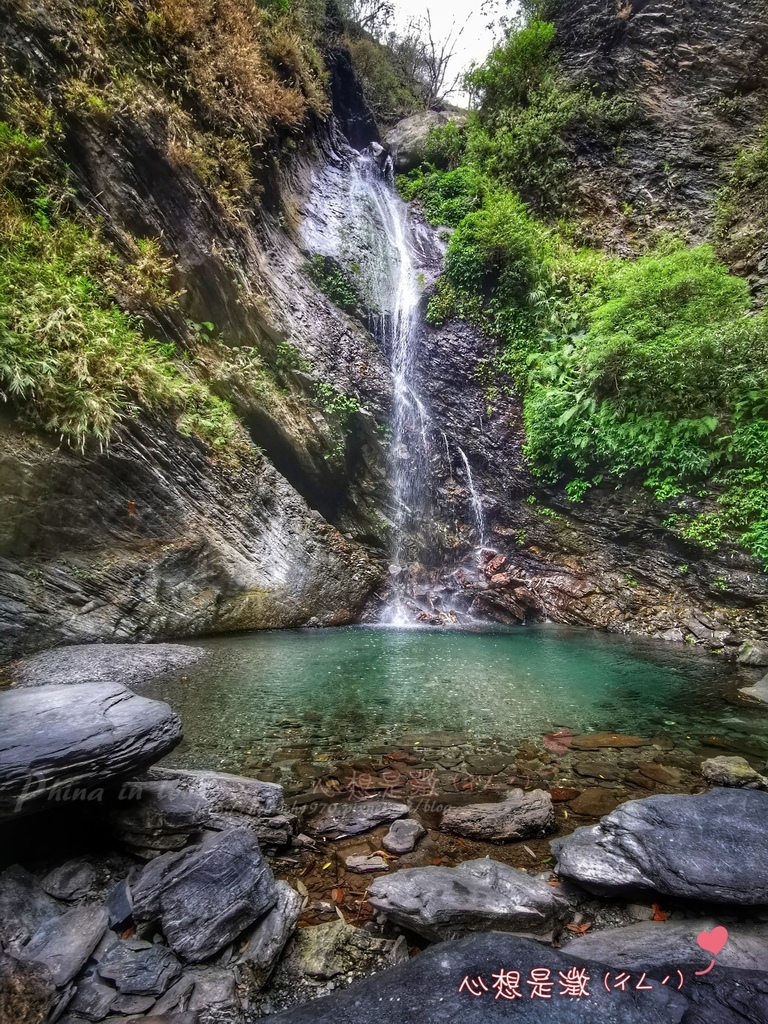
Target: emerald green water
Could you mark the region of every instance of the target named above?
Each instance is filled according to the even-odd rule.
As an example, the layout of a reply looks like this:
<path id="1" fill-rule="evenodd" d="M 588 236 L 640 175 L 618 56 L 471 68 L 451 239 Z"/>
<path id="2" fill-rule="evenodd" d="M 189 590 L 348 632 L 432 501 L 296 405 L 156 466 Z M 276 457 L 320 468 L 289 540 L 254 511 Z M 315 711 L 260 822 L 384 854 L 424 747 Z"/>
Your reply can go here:
<path id="1" fill-rule="evenodd" d="M 301 761 L 321 765 L 402 744 L 416 744 L 426 749 L 456 748 L 456 754 L 484 750 L 490 742 L 512 745 L 565 726 L 576 733 L 592 731 L 628 732 L 650 738 L 664 733 L 683 746 L 697 746 L 705 735 L 716 734 L 737 748 L 768 755 L 768 711 L 737 699 L 737 687 L 751 681 L 737 670 L 705 652 L 684 646 L 550 626 L 477 631 L 356 627 L 319 630 L 271 631 L 206 640 L 207 658 L 184 675 L 166 677 L 144 686 L 140 692 L 169 702 L 181 714 L 186 741 L 171 758 L 172 764 L 237 771 Z"/>

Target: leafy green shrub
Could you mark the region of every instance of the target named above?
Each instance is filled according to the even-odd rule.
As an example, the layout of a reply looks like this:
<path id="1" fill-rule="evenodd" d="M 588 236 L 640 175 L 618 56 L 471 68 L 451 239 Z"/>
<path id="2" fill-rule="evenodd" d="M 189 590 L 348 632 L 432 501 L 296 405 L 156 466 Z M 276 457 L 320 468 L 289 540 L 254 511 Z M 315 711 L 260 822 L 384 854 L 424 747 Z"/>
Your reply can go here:
<path id="1" fill-rule="evenodd" d="M 485 121 L 492 120 L 497 114 L 525 104 L 535 90 L 539 88 L 553 71 L 554 65 L 552 50 L 555 34 L 555 25 L 545 21 L 533 21 L 524 28 L 510 33 L 503 44 L 493 50 L 484 64 L 474 70 L 467 76 L 469 85 L 480 91 L 482 100 L 480 117 Z"/>
<path id="2" fill-rule="evenodd" d="M 489 188 L 489 184 L 482 174 L 474 167 L 466 165 L 450 171 L 437 170 L 431 167 L 417 169 L 397 179 L 398 188 L 407 202 L 417 198 L 422 202 L 427 219 L 431 224 L 455 227 L 470 213 L 479 209 Z"/>
<path id="3" fill-rule="evenodd" d="M 358 296 L 353 283 L 345 271 L 335 259 L 317 253 L 312 258 L 308 266 L 308 272 L 311 278 L 324 294 L 340 308 L 348 312 L 352 312 L 358 307 Z"/>
<path id="4" fill-rule="evenodd" d="M 454 170 L 460 166 L 466 153 L 467 141 L 467 129 L 455 120 L 449 120 L 446 124 L 432 128 L 428 133 L 426 147 L 426 162 L 441 170 Z"/>

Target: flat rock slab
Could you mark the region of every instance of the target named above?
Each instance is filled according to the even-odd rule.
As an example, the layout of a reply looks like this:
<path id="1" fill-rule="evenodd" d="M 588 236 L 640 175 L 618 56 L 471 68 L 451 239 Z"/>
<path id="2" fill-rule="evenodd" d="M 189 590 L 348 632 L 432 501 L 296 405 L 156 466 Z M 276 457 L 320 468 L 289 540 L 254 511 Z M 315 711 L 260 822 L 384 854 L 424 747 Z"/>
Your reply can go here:
<path id="1" fill-rule="evenodd" d="M 568 903 L 554 887 L 517 869 L 486 858 L 465 862 L 455 868 L 434 866 L 401 870 L 389 877 L 376 879 L 369 888 L 368 897 L 371 904 L 396 923 L 435 941 L 457 937 L 480 931 L 513 932 L 549 942 L 561 929 L 569 913 Z"/>
<path id="2" fill-rule="evenodd" d="M 611 963 L 615 968 L 648 970 L 674 963 L 694 964 L 699 969 L 708 966 L 712 957 L 697 944 L 697 935 L 703 931 L 710 931 L 720 923 L 714 919 L 658 922 L 645 922 L 621 928 L 591 932 L 571 942 L 567 947 L 568 954 L 582 959 Z M 768 924 L 728 924 L 728 942 L 717 957 L 717 967 L 753 970 L 768 973 Z"/>
<path id="3" fill-rule="evenodd" d="M 348 871 L 361 874 L 386 871 L 388 870 L 388 863 L 384 858 L 378 855 L 367 856 L 363 855 L 353 855 L 345 858 L 345 866 Z"/>
<path id="4" fill-rule="evenodd" d="M 167 704 L 138 696 L 117 683 L 80 683 L 0 692 L 0 819 L 22 812 L 60 805 L 57 801 L 66 796 L 70 800 L 101 799 L 100 783 L 114 780 L 143 769 L 172 750 L 182 738 L 181 721 Z"/>
<path id="5" fill-rule="evenodd" d="M 390 800 L 377 800 L 348 801 L 329 804 L 306 821 L 304 827 L 307 832 L 314 835 L 323 835 L 333 838 L 358 835 L 368 831 L 383 823 L 389 823 L 408 814 L 410 810 L 406 804 Z"/>
<path id="6" fill-rule="evenodd" d="M 98 907 L 72 909 L 42 925 L 29 942 L 17 956 L 23 963 L 40 964 L 47 968 L 56 986 L 63 987 L 75 977 L 85 964 L 107 929 L 108 917 L 106 909 Z"/>
<path id="7" fill-rule="evenodd" d="M 171 948 L 186 961 L 195 962 L 206 960 L 220 951 L 276 904 L 278 893 L 272 873 L 262 855 L 256 837 L 247 829 L 232 829 L 225 832 L 209 834 L 201 843 L 178 853 L 166 854 L 149 863 L 132 886 L 133 913 L 136 921 L 158 921 Z"/>
<path id="8" fill-rule="evenodd" d="M 6 671 L 6 676 L 20 686 L 66 685 L 93 682 L 119 683 L 127 687 L 150 680 L 161 674 L 187 667 L 205 658 L 208 653 L 204 648 L 195 648 L 183 645 L 159 643 L 155 644 L 95 644 L 77 645 L 51 650 L 13 663 Z"/>
<path id="9" fill-rule="evenodd" d="M 400 856 L 412 852 L 418 840 L 426 834 L 426 829 L 417 821 L 413 819 L 400 819 L 392 823 L 388 832 L 383 838 L 382 845 L 384 850 L 394 855 Z"/>
<path id="10" fill-rule="evenodd" d="M 605 748 L 637 748 L 651 745 L 651 741 L 635 736 L 602 732 L 574 736 L 570 743 L 572 749 L 580 751 L 593 751 Z"/>
<path id="11" fill-rule="evenodd" d="M 256 779 L 224 773 L 153 767 L 148 774 L 152 783 L 167 783 L 172 791 L 178 795 L 185 795 L 191 800 L 202 801 L 207 809 L 207 824 L 210 829 L 224 830 L 234 827 L 245 827 L 253 831 L 262 846 L 278 846 L 288 844 L 298 830 L 298 818 L 287 809 L 283 788 L 277 784 Z"/>
<path id="12" fill-rule="evenodd" d="M 650 892 L 717 903 L 760 905 L 768 903 L 768 833 L 765 828 L 768 811 L 768 794 L 755 790 L 715 788 L 700 796 L 663 795 L 625 803 L 593 826 L 581 828 L 565 839 L 553 841 L 552 848 L 558 859 L 558 873 L 597 894 L 616 896 Z"/>
<path id="13" fill-rule="evenodd" d="M 569 803 L 570 809 L 576 814 L 581 816 L 597 818 L 609 813 L 617 807 L 619 800 L 615 793 L 610 790 L 598 787 L 590 787 L 581 792 L 578 796 Z"/>
<path id="14" fill-rule="evenodd" d="M 499 803 L 483 803 L 451 808 L 444 813 L 439 827 L 443 830 L 464 837 L 499 842 L 503 842 L 544 835 L 554 828 L 555 820 L 552 801 L 548 792 L 541 790 L 526 792 L 521 789 L 510 790 L 505 800 Z"/>
<path id="15" fill-rule="evenodd" d="M 439 944 L 412 959 L 343 991 L 269 1018 L 276 1024 L 445 1024 L 450 1021 L 465 1024 L 518 1021 L 529 1024 L 680 1024 L 691 1003 L 685 995 L 655 981 L 651 991 L 604 990 L 601 970 L 572 959 L 568 955 L 515 936 L 491 933 Z M 560 972 L 566 975 L 574 968 L 588 972 L 587 997 L 560 996 Z M 493 976 L 502 970 L 520 973 L 521 999 L 497 999 Z M 531 998 L 531 986 L 527 984 L 533 969 L 548 971 L 553 984 L 551 998 Z M 476 985 L 476 979 L 482 978 L 487 991 L 477 986 L 478 997 L 460 989 L 465 978 Z M 716 1006 L 718 1016 L 697 1018 L 697 1022 L 724 1024 L 722 1007 Z M 711 988 L 700 985 L 711 1001 Z"/>
<path id="16" fill-rule="evenodd" d="M 193 835 L 200 833 L 209 820 L 209 808 L 205 799 L 194 793 L 189 793 L 176 781 L 142 781 L 127 787 L 126 799 L 117 799 L 107 808 L 107 820 L 116 839 L 142 856 L 150 857 L 170 851 L 182 849 Z"/>

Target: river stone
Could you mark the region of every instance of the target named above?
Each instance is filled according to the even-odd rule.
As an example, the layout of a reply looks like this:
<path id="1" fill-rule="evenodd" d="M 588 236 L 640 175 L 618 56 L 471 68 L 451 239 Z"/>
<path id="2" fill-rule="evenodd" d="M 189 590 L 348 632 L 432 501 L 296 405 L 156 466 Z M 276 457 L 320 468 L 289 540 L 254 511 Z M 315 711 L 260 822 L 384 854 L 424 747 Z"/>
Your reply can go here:
<path id="1" fill-rule="evenodd" d="M 299 929 L 296 938 L 296 953 L 302 974 L 316 981 L 328 981 L 341 975 L 358 974 L 390 966 L 407 956 L 407 947 L 401 942 L 375 936 L 364 930 L 338 921 L 333 921 L 325 924 Z"/>
<path id="2" fill-rule="evenodd" d="M 44 964 L 57 987 L 62 987 L 74 978 L 85 964 L 108 927 L 108 915 L 106 909 L 99 907 L 88 907 L 71 909 L 43 924 L 17 956 L 22 962 Z"/>
<path id="3" fill-rule="evenodd" d="M 702 762 L 701 767 L 702 776 L 710 785 L 730 787 L 757 788 L 763 789 L 768 788 L 768 779 L 752 768 L 744 758 L 737 756 L 718 756 Z"/>
<path id="4" fill-rule="evenodd" d="M 343 836 L 352 836 L 364 833 L 383 823 L 389 823 L 408 814 L 410 810 L 406 804 L 390 800 L 366 800 L 339 802 L 326 805 L 305 823 L 305 830 L 314 835 L 325 835 L 331 838 L 339 838 Z"/>
<path id="5" fill-rule="evenodd" d="M 628 970 L 649 970 L 673 963 L 694 964 L 698 970 L 707 966 L 713 957 L 697 944 L 697 935 L 703 931 L 710 931 L 720 923 L 714 919 L 698 919 L 682 921 L 647 922 L 589 933 L 574 940 L 567 947 L 567 953 L 581 959 L 608 963 L 617 968 Z M 717 957 L 718 968 L 732 968 L 754 970 L 768 973 L 768 924 L 742 924 L 728 924 L 728 941 Z"/>
<path id="6" fill-rule="evenodd" d="M 186 961 L 197 962 L 210 958 L 236 938 L 277 902 L 277 891 L 272 872 L 262 856 L 256 837 L 247 829 L 232 829 L 224 832 L 209 834 L 197 845 L 176 853 L 166 854 L 149 863 L 132 886 L 133 914 L 138 922 L 159 921 L 164 935 L 174 952 Z"/>
<path id="7" fill-rule="evenodd" d="M 216 970 L 206 972 L 197 979 L 189 1003 L 189 1010 L 197 1015 L 200 1024 L 239 1024 L 242 1020 L 241 1007 L 234 975 L 231 971 Z"/>
<path id="8" fill-rule="evenodd" d="M 768 666 L 768 642 L 764 641 L 745 641 L 739 649 L 737 661 L 741 664 L 752 666 Z"/>
<path id="9" fill-rule="evenodd" d="M 207 809 L 207 828 L 221 831 L 234 827 L 244 827 L 253 831 L 262 847 L 274 847 L 287 845 L 298 831 L 298 818 L 287 809 L 283 788 L 275 783 L 224 773 L 154 767 L 147 775 L 154 782 L 166 782 L 175 787 L 175 792 L 186 794 L 188 798 L 203 800 Z"/>
<path id="10" fill-rule="evenodd" d="M 82 859 L 76 859 L 67 862 L 48 873 L 42 881 L 41 886 L 49 895 L 65 901 L 75 901 L 85 896 L 94 885 L 96 878 L 96 873 L 94 867 L 89 861 Z"/>
<path id="11" fill-rule="evenodd" d="M 592 751 L 604 748 L 637 748 L 651 745 L 651 741 L 635 736 L 602 732 L 574 736 L 571 742 L 572 749 L 580 751 Z"/>
<path id="12" fill-rule="evenodd" d="M 620 801 L 613 791 L 598 787 L 591 787 L 583 791 L 569 803 L 570 809 L 577 815 L 588 817 L 600 817 L 614 810 Z"/>
<path id="13" fill-rule="evenodd" d="M 521 789 L 512 789 L 503 802 L 495 803 L 481 803 L 451 808 L 443 814 L 440 829 L 465 837 L 498 842 L 502 842 L 543 835 L 554 828 L 555 819 L 552 801 L 548 791 L 536 790 L 527 793 Z"/>
<path id="14" fill-rule="evenodd" d="M 36 687 L 46 685 L 68 685 L 89 682 L 119 683 L 129 688 L 152 679 L 161 674 L 187 667 L 204 658 L 208 652 L 202 648 L 195 648 L 178 644 L 159 643 L 155 644 L 92 644 L 74 645 L 47 651 L 16 662 L 7 670 L 8 677 L 22 687 Z"/>
<path id="15" fill-rule="evenodd" d="M 700 796 L 661 795 L 624 803 L 596 825 L 577 829 L 571 836 L 551 842 L 558 861 L 558 874 L 599 895 L 617 896 L 651 892 L 718 903 L 760 905 L 768 903 L 768 836 L 763 825 L 768 815 L 768 794 L 755 790 L 715 788 Z"/>
<path id="16" fill-rule="evenodd" d="M 19 865 L 13 865 L 0 874 L 0 950 L 17 955 L 41 926 L 64 913 L 65 908 L 48 895 L 34 877 Z"/>
<path id="17" fill-rule="evenodd" d="M 128 939 L 120 942 L 102 958 L 98 965 L 98 972 L 101 977 L 113 982 L 119 991 L 128 995 L 161 996 L 181 974 L 182 966 L 168 947 L 136 939 Z"/>
<path id="18" fill-rule="evenodd" d="M 592 968 L 562 952 L 516 936 L 495 933 L 474 935 L 461 940 L 441 943 L 392 969 L 376 975 L 344 991 L 270 1017 L 273 1024 L 443 1024 L 460 1021 L 464 1024 L 518 1021 L 529 1024 L 679 1024 L 690 1004 L 685 995 L 656 981 L 652 991 L 638 992 L 633 988 L 604 990 L 602 968 Z M 589 998 L 559 997 L 559 972 L 567 973 L 573 967 L 587 969 Z M 493 975 L 502 970 L 520 972 L 523 997 L 512 1002 L 495 996 Z M 554 984 L 552 999 L 529 998 L 530 988 L 526 983 L 533 969 L 549 969 Z M 459 989 L 465 978 L 473 981 L 481 976 L 488 991 L 478 989 L 479 998 Z M 725 1023 L 719 1006 L 719 1017 L 696 1018 L 696 1024 Z"/>
<path id="19" fill-rule="evenodd" d="M 368 897 L 371 904 L 401 926 L 412 930 L 433 941 L 452 938 L 479 931 L 497 931 L 514 932 L 543 941 L 551 941 L 559 932 L 569 912 L 568 904 L 557 890 L 543 881 L 514 868 L 486 858 L 462 863 L 457 867 L 432 866 L 402 870 L 388 877 L 376 879 L 369 888 Z"/>
<path id="20" fill-rule="evenodd" d="M 382 845 L 384 850 L 395 855 L 402 855 L 412 852 L 418 840 L 426 834 L 426 830 L 416 819 L 400 819 L 392 823 L 388 832 L 383 838 Z"/>
<path id="21" fill-rule="evenodd" d="M 295 929 L 301 914 L 303 899 L 287 882 L 279 881 L 276 884 L 277 902 L 270 912 L 255 926 L 240 957 L 239 963 L 248 972 L 253 986 L 258 990 L 265 985 L 281 953 Z"/>
<path id="22" fill-rule="evenodd" d="M 57 805 L 61 799 L 84 800 L 86 795 L 92 801 L 101 799 L 102 791 L 93 787 L 144 768 L 172 750 L 181 739 L 181 722 L 167 704 L 137 696 L 117 683 L 80 683 L 0 692 L 0 820 L 16 812 Z"/>
<path id="23" fill-rule="evenodd" d="M 82 1015 L 90 1020 L 99 1021 L 108 1015 L 117 997 L 118 993 L 114 987 L 106 983 L 93 971 L 88 971 L 84 977 L 80 979 L 73 999 L 68 1004 L 67 1008 L 70 1013 Z"/>
<path id="24" fill-rule="evenodd" d="M 741 688 L 740 692 L 746 695 L 768 704 L 768 674 L 753 686 Z"/>
<path id="25" fill-rule="evenodd" d="M 47 1020 L 53 1004 L 55 993 L 55 988 L 50 974 L 46 968 L 38 964 L 26 964 L 7 954 L 0 952 L 0 1021 L 4 1024 L 43 1024 Z"/>
<path id="26" fill-rule="evenodd" d="M 375 872 L 388 871 L 388 862 L 379 855 L 352 855 L 345 858 L 345 869 L 354 873 L 363 874 Z"/>

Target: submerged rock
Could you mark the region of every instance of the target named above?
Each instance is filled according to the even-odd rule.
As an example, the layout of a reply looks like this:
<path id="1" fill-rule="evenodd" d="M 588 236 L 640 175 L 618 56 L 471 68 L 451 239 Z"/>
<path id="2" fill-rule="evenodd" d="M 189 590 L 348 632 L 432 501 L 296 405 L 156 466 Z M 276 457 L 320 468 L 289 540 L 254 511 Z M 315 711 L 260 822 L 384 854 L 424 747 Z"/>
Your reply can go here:
<path id="1" fill-rule="evenodd" d="M 246 829 L 232 829 L 225 832 L 210 834 L 199 844 L 178 853 L 165 854 L 147 865 L 132 886 L 133 916 L 139 922 L 158 921 L 172 950 L 185 960 L 193 962 L 205 960 L 217 953 L 276 904 L 278 893 L 272 873 L 262 856 L 255 836 Z"/>
<path id="2" fill-rule="evenodd" d="M 593 751 L 605 748 L 636 748 L 651 745 L 651 741 L 640 737 L 622 734 L 616 734 L 602 732 L 575 736 L 570 742 L 573 749 L 579 751 Z"/>
<path id="3" fill-rule="evenodd" d="M 507 797 L 501 803 L 481 803 L 448 809 L 444 814 L 440 825 L 441 829 L 461 836 L 495 842 L 502 842 L 543 835 L 554 827 L 555 822 L 553 805 L 549 792 L 537 790 L 527 793 L 521 789 L 510 790 Z"/>
<path id="4" fill-rule="evenodd" d="M 127 687 L 148 681 L 161 674 L 187 667 L 206 657 L 208 653 L 204 648 L 196 648 L 178 644 L 159 643 L 155 644 L 79 644 L 52 650 L 15 662 L 7 671 L 8 677 L 22 687 L 73 684 L 92 682 L 119 683 Z"/>
<path id="5" fill-rule="evenodd" d="M 739 649 L 737 660 L 740 664 L 752 666 L 768 666 L 768 642 L 764 641 L 753 640 L 744 642 Z"/>
<path id="6" fill-rule="evenodd" d="M 392 823 L 387 834 L 383 837 L 382 844 L 384 850 L 395 855 L 402 855 L 413 851 L 418 840 L 426 834 L 426 830 L 416 819 L 400 819 Z"/>
<path id="7" fill-rule="evenodd" d="M 376 879 L 369 888 L 368 897 L 371 904 L 396 923 L 435 941 L 452 938 L 480 931 L 513 932 L 543 941 L 551 941 L 559 932 L 569 912 L 567 901 L 552 886 L 517 869 L 486 858 L 463 863 L 455 868 L 434 866 L 401 870 L 389 877 Z"/>
<path id="8" fill-rule="evenodd" d="M 343 836 L 354 836 L 368 831 L 383 823 L 388 823 L 405 816 L 410 812 L 406 804 L 391 800 L 374 800 L 368 800 L 340 802 L 326 805 L 305 823 L 306 832 L 317 835 L 325 835 L 331 838 L 339 838 Z"/>
<path id="9" fill-rule="evenodd" d="M 752 686 L 741 688 L 740 692 L 745 694 L 765 703 L 768 703 L 768 674 Z"/>
<path id="10" fill-rule="evenodd" d="M 345 866 L 348 871 L 361 874 L 386 871 L 388 870 L 388 863 L 382 856 L 376 855 L 367 856 L 365 855 L 353 855 L 345 858 Z"/>
<path id="11" fill-rule="evenodd" d="M 61 800 L 98 801 L 104 796 L 98 785 L 143 769 L 172 750 L 181 739 L 181 721 L 167 704 L 138 696 L 117 683 L 81 683 L 0 692 L 0 818 L 47 806 L 58 806 Z"/>
<path id="12" fill-rule="evenodd" d="M 702 762 L 701 767 L 701 772 L 704 778 L 710 785 L 718 786 L 768 789 L 768 779 L 752 768 L 744 758 L 736 756 L 719 756 Z"/>
<path id="13" fill-rule="evenodd" d="M 768 835 L 763 827 L 768 813 L 768 794 L 756 790 L 715 788 L 700 796 L 663 795 L 625 803 L 594 826 L 577 829 L 571 836 L 551 842 L 558 861 L 558 873 L 594 893 L 611 896 L 630 895 L 642 890 L 710 902 L 755 905 L 768 904 Z"/>

